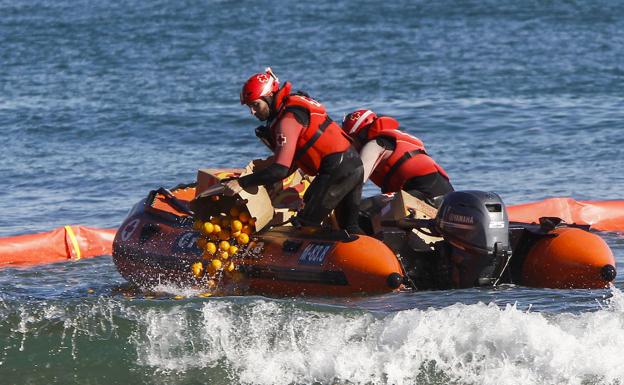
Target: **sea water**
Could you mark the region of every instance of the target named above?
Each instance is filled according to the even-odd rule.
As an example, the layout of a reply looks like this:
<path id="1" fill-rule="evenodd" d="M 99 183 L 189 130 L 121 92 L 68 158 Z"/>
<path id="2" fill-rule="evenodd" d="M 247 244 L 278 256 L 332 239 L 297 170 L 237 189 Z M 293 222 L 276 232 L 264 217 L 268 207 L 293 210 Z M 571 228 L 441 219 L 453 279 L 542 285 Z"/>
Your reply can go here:
<path id="1" fill-rule="evenodd" d="M 117 228 L 133 204 L 153 189 L 193 181 L 198 167 L 241 167 L 251 159 L 269 155 L 252 131 L 258 123 L 238 101 L 241 84 L 252 74 L 270 65 L 278 76 L 322 101 L 335 121 L 356 108 L 367 108 L 398 118 L 404 130 L 422 139 L 432 155 L 448 172 L 456 189 L 495 190 L 509 205 L 562 196 L 593 200 L 622 199 L 624 159 L 624 3 L 613 1 L 362 1 L 297 3 L 282 1 L 0 1 L 0 197 L 0 237 L 39 232 L 70 224 Z M 624 384 L 624 279 L 617 277 L 613 288 L 598 290 L 556 290 L 515 287 L 403 293 L 371 297 L 274 299 L 261 297 L 196 298 L 192 291 L 163 286 L 156 297 L 129 290 L 108 256 L 76 262 L 0 271 L 0 384 Z M 620 271 L 624 257 L 623 233 L 600 233 L 614 252 Z M 376 194 L 377 188 L 368 184 L 364 195 Z"/>

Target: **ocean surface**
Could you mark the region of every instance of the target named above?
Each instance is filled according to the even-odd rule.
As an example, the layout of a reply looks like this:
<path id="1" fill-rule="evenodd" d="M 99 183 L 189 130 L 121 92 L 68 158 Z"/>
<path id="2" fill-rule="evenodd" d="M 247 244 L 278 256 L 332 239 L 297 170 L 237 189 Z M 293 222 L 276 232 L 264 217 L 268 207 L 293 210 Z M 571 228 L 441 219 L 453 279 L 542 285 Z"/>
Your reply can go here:
<path id="1" fill-rule="evenodd" d="M 0 1 L 0 237 L 39 232 L 70 224 L 117 228 L 134 203 L 155 188 L 193 181 L 198 168 L 241 166 L 268 153 L 252 132 L 258 123 L 238 101 L 240 86 L 250 75 L 270 65 L 279 77 L 324 102 L 334 120 L 362 106 L 398 118 L 406 131 L 424 140 L 431 155 L 448 171 L 456 188 L 497 191 L 508 205 L 556 197 L 601 200 L 624 198 L 624 3 L 619 1 L 326 1 L 66 1 Z M 523 384 L 624 385 L 624 273 L 617 278 L 613 288 L 601 290 L 551 290 L 506 286 L 488 289 L 404 293 L 373 297 L 333 299 L 275 299 L 260 297 L 197 298 L 190 292 L 166 286 L 158 298 L 129 294 L 109 255 L 77 262 L 0 271 L 0 384 Z M 624 233 L 600 233 L 613 250 L 620 271 L 624 271 Z M 366 196 L 377 191 L 367 184 Z"/>

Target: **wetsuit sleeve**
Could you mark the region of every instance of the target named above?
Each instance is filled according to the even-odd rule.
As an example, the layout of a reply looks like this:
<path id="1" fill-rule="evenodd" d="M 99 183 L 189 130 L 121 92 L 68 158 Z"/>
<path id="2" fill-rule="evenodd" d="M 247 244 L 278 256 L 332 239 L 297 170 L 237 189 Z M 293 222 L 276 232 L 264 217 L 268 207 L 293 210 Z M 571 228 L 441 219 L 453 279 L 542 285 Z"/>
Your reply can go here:
<path id="1" fill-rule="evenodd" d="M 280 164 L 274 163 L 259 171 L 242 177 L 238 180 L 241 187 L 244 188 L 262 185 L 267 185 L 272 184 L 287 177 L 290 173 L 290 169 Z"/>
<path id="2" fill-rule="evenodd" d="M 255 186 L 272 184 L 285 178 L 292 172 L 290 172 L 296 148 L 296 144 L 303 127 L 297 120 L 292 113 L 286 113 L 280 120 L 279 124 L 275 132 L 275 162 L 266 168 L 243 177 L 239 179 L 240 186 L 244 188 Z"/>
<path id="3" fill-rule="evenodd" d="M 367 181 L 374 170 L 379 164 L 383 160 L 390 156 L 392 152 L 383 147 L 376 141 L 370 141 L 365 144 L 360 153 L 360 157 L 362 161 L 364 168 L 363 182 Z"/>
<path id="4" fill-rule="evenodd" d="M 303 129 L 302 125 L 293 113 L 287 112 L 280 120 L 275 132 L 275 162 L 288 168 L 291 168 L 297 147 L 296 147 L 299 136 Z"/>

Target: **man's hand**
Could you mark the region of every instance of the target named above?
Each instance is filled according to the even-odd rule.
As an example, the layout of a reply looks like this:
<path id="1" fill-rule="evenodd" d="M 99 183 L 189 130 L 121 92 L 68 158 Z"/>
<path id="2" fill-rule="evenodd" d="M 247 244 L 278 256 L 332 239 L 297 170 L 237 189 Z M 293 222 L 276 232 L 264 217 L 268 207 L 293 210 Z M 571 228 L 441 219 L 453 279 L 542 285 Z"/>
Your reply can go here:
<path id="1" fill-rule="evenodd" d="M 233 196 L 240 192 L 242 189 L 238 181 L 238 179 L 234 179 L 229 181 L 224 184 L 225 189 L 224 191 L 224 195 L 229 196 Z"/>

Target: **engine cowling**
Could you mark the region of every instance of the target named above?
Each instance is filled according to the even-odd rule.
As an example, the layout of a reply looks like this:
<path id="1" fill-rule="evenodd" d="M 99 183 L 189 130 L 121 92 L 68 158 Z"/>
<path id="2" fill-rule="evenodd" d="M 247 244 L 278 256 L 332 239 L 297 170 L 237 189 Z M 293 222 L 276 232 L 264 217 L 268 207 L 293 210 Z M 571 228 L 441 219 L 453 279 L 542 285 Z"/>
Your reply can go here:
<path id="1" fill-rule="evenodd" d="M 505 206 L 501 198 L 496 193 L 479 191 L 457 191 L 446 195 L 435 219 L 435 229 L 447 241 L 449 246 L 443 252 L 448 260 L 451 271 L 450 281 L 453 287 L 470 287 L 496 284 L 511 255 L 511 250 L 509 240 L 509 222 Z"/>

